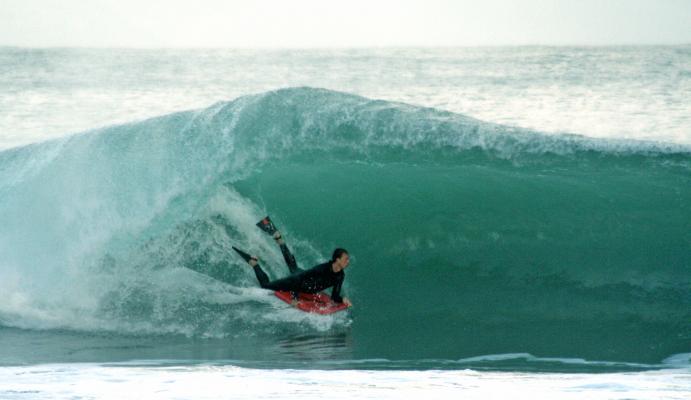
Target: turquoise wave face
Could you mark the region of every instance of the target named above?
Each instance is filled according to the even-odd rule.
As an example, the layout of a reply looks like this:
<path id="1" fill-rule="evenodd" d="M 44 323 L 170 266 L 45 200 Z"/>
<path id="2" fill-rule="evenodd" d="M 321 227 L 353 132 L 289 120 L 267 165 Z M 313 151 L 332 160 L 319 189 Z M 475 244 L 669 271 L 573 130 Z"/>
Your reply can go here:
<path id="1" fill-rule="evenodd" d="M 691 228 L 691 150 L 680 146 L 626 141 L 605 141 L 570 135 L 553 136 L 485 123 L 460 115 L 317 89 L 297 88 L 250 96 L 210 107 L 86 133 L 61 140 L 0 152 L 0 274 L 0 288 L 7 298 L 0 307 L 0 323 L 10 327 L 182 335 L 233 339 L 247 334 L 278 338 L 302 332 L 347 333 L 348 358 L 458 359 L 480 355 L 510 353 L 635 362 L 657 362 L 670 355 L 687 351 L 691 317 Z M 331 317 L 311 316 L 287 308 L 258 287 L 250 270 L 229 250 L 232 244 L 259 255 L 273 278 L 287 273 L 277 248 L 253 224 L 270 213 L 283 232 L 303 268 L 324 260 L 334 247 L 346 247 L 353 255 L 344 290 L 356 306 L 348 313 Z"/>

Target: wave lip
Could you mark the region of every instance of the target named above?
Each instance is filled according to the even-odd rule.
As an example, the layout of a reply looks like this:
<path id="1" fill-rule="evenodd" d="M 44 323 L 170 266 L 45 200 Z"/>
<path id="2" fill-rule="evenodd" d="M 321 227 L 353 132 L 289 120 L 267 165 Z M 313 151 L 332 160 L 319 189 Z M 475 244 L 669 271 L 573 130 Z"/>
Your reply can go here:
<path id="1" fill-rule="evenodd" d="M 662 364 L 646 364 L 625 362 L 603 361 L 592 361 L 579 358 L 545 357 L 537 357 L 528 353 L 512 353 L 508 354 L 487 355 L 471 357 L 457 360 L 456 362 L 460 364 L 476 365 L 480 365 L 484 363 L 491 364 L 500 364 L 505 361 L 524 361 L 530 363 L 552 363 L 576 366 L 605 367 L 630 369 L 655 369 L 673 366 L 679 367 L 684 366 L 688 366 L 688 355 L 676 355 L 662 361 Z M 681 359 L 686 356 L 686 365 Z M 669 362 L 670 359 L 681 361 L 679 362 Z"/>
<path id="2" fill-rule="evenodd" d="M 307 88 L 294 88 L 274 91 L 241 99 L 247 106 L 240 120 L 240 126 L 251 126 L 252 144 L 264 154 L 270 149 L 274 151 L 315 148 L 327 151 L 344 147 L 363 152 L 382 146 L 412 150 L 419 147 L 428 152 L 430 146 L 434 148 L 453 148 L 457 150 L 481 149 L 503 158 L 511 158 L 523 155 L 547 154 L 570 155 L 575 153 L 590 152 L 617 154 L 690 154 L 691 147 L 677 144 L 631 140 L 597 139 L 571 134 L 550 135 L 535 131 L 485 122 L 463 115 L 400 103 L 372 100 L 363 97 L 321 89 Z M 223 116 L 225 108 L 236 103 L 232 102 L 219 108 L 219 113 Z M 242 122 L 245 116 L 250 117 L 247 121 Z"/>

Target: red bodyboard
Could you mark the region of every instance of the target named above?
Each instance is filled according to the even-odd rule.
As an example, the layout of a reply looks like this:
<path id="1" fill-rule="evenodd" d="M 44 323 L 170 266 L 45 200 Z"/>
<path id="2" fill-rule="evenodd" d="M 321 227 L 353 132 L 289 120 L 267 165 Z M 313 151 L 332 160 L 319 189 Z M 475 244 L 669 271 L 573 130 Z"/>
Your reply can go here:
<path id="1" fill-rule="evenodd" d="M 346 304 L 333 302 L 328 295 L 321 293 L 312 294 L 304 293 L 298 293 L 297 303 L 294 307 L 306 312 L 322 314 L 329 314 L 349 308 Z M 287 303 L 292 305 L 292 299 L 291 292 L 285 291 L 274 291 L 276 296 Z"/>

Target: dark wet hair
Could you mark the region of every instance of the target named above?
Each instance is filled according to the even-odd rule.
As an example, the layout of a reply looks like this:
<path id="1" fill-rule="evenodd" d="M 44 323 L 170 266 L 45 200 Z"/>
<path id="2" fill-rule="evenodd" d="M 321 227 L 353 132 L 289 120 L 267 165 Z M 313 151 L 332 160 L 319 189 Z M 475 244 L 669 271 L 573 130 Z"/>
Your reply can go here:
<path id="1" fill-rule="evenodd" d="M 333 251 L 331 262 L 335 261 L 341 257 L 342 257 L 343 254 L 349 254 L 347 250 L 342 248 L 337 248 Z"/>

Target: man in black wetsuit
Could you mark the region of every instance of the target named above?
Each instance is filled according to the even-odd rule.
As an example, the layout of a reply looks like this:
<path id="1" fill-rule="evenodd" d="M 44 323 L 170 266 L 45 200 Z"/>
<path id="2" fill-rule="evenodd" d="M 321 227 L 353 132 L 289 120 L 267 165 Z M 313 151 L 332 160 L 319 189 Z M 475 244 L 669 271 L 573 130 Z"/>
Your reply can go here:
<path id="1" fill-rule="evenodd" d="M 335 303 L 343 303 L 350 307 L 352 304 L 349 299 L 341 297 L 340 292 L 345 275 L 343 271 L 349 264 L 349 253 L 344 249 L 338 248 L 334 250 L 331 260 L 316 266 L 308 270 L 303 270 L 298 267 L 294 257 L 290 252 L 278 230 L 272 235 L 279 245 L 285 261 L 289 268 L 291 275 L 286 278 L 270 281 L 267 275 L 261 268 L 256 257 L 252 256 L 248 262 L 253 269 L 262 288 L 281 291 L 291 291 L 294 295 L 298 292 L 309 293 L 316 293 L 333 286 L 331 298 Z"/>

